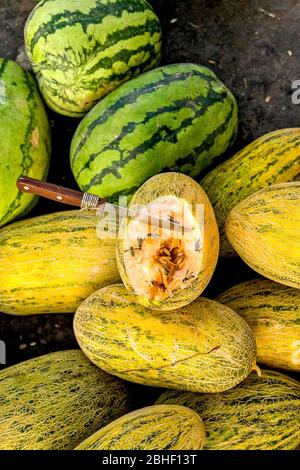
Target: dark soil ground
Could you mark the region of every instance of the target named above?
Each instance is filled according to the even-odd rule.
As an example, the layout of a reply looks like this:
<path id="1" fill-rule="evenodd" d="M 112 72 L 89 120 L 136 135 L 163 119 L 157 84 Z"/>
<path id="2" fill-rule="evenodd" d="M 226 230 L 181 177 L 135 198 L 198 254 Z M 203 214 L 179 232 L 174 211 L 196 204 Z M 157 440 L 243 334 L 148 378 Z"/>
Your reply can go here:
<path id="1" fill-rule="evenodd" d="M 300 78 L 300 0 L 150 0 L 160 18 L 164 30 L 163 63 L 194 62 L 208 66 L 213 69 L 234 93 L 239 103 L 241 121 L 240 132 L 236 147 L 231 153 L 262 134 L 278 128 L 300 126 L 300 107 L 293 104 L 291 98 L 293 81 Z M 72 315 L 38 315 L 26 317 L 17 317 L 0 314 L 0 339 L 6 343 L 6 361 L 8 365 L 52 351 L 76 347 L 76 343 L 72 331 Z M 13 59 L 22 58 L 23 28 L 27 16 L 35 3 L 34 0 L 0 0 L 0 56 Z M 66 119 L 49 112 L 52 125 L 53 153 L 49 181 L 76 187 L 69 169 L 68 155 L 70 138 L 77 124 L 76 120 Z M 206 295 L 211 296 L 242 280 L 253 277 L 254 273 L 238 260 L 219 266 Z M 62 207 L 46 201 L 40 201 L 31 215 L 63 209 Z"/>

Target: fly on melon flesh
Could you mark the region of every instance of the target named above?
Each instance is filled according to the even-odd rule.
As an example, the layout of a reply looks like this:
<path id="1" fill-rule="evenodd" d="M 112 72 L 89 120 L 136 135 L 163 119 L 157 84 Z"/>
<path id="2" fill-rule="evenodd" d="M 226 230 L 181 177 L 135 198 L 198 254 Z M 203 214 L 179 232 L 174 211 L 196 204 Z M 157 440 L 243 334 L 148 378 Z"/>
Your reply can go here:
<path id="1" fill-rule="evenodd" d="M 213 210 L 204 190 L 192 179 L 185 175 L 171 172 L 154 176 L 147 181 L 135 194 L 128 208 L 137 210 L 138 216 L 134 219 L 123 221 L 119 234 L 117 245 L 117 257 L 120 274 L 125 285 L 131 294 L 135 296 L 137 302 L 149 308 L 168 310 L 176 309 L 188 304 L 200 295 L 207 285 L 211 278 L 215 268 L 218 256 L 219 242 L 218 230 Z M 165 222 L 169 222 L 169 226 L 159 226 L 154 219 L 161 219 Z M 181 228 L 176 230 L 174 224 L 178 223 Z M 144 223 L 147 215 L 149 223 Z"/>

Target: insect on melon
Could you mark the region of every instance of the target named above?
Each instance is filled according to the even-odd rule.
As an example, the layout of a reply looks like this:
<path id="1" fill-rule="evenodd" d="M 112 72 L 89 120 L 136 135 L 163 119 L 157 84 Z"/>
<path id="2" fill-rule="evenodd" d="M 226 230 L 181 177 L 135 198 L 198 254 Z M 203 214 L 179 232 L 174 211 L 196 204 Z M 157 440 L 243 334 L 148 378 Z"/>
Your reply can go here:
<path id="1" fill-rule="evenodd" d="M 177 173 L 165 173 L 150 178 L 135 194 L 128 208 L 140 207 L 138 211 L 139 216 L 132 220 L 126 220 L 121 228 L 117 245 L 117 258 L 120 274 L 126 287 L 139 303 L 151 308 L 166 310 L 176 309 L 189 303 L 200 295 L 207 285 L 211 278 L 217 262 L 219 244 L 217 226 L 212 208 L 206 194 L 198 184 L 188 176 Z M 151 217 L 160 218 L 171 223 L 166 228 L 151 224 Z M 175 220 L 184 228 L 179 231 L 175 230 L 172 224 Z M 143 222 L 139 217 L 143 215 L 149 215 L 149 224 Z"/>
<path id="2" fill-rule="evenodd" d="M 201 418 L 193 411 L 186 407 L 174 405 L 154 405 L 134 411 L 120 418 L 106 426 L 88 438 L 74 450 L 201 450 L 203 446 L 205 438 L 205 431 Z"/>

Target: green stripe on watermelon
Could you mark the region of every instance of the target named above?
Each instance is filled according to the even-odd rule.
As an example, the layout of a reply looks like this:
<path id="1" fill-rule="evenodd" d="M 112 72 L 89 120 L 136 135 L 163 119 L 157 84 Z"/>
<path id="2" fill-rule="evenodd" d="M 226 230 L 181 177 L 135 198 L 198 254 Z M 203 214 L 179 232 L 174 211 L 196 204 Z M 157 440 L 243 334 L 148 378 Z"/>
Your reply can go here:
<path id="1" fill-rule="evenodd" d="M 24 133 L 23 142 L 20 146 L 20 148 L 22 155 L 22 159 L 20 163 L 20 175 L 27 175 L 30 169 L 33 164 L 33 159 L 31 156 L 31 150 L 32 146 L 30 143 L 31 137 L 35 127 L 35 119 L 34 115 L 37 107 L 37 103 L 33 100 L 34 98 L 34 94 L 36 91 L 35 85 L 32 79 L 25 70 L 23 70 L 24 80 L 25 83 L 28 88 L 28 94 L 26 99 L 28 103 L 28 117 L 27 126 Z M 18 212 L 21 206 L 21 202 L 23 195 L 21 192 L 17 191 L 16 196 L 11 202 L 6 211 L 5 216 L 0 219 L 0 223 L 1 225 L 11 218 L 14 213 Z M 45 172 L 42 176 L 42 179 L 46 179 L 48 168 L 45 168 Z M 32 207 L 37 200 L 36 198 L 35 201 L 32 201 Z M 18 214 L 21 215 L 22 213 Z"/>
<path id="2" fill-rule="evenodd" d="M 155 92 L 158 87 L 164 87 L 177 82 L 183 82 L 189 78 L 193 72 L 184 68 L 193 64 L 180 64 L 176 67 L 182 68 L 181 73 L 177 74 L 172 74 L 172 69 L 175 65 L 158 68 L 151 73 L 145 74 L 134 81 L 132 81 L 128 84 L 124 85 L 105 99 L 105 106 L 102 106 L 104 112 L 94 119 L 92 113 L 88 115 L 78 128 L 78 132 L 81 126 L 85 128 L 80 140 L 74 151 L 74 154 L 71 160 L 75 159 L 77 155 L 93 131 L 96 127 L 105 123 L 111 118 L 113 114 L 128 105 L 136 105 L 139 98 Z M 212 79 L 212 72 L 208 69 L 201 67 L 201 71 L 196 69 L 200 67 L 196 66 L 195 76 L 196 75 L 209 83 Z"/>
<path id="3" fill-rule="evenodd" d="M 160 23 L 151 6 L 144 0 L 118 0 L 107 2 L 100 0 L 82 0 L 61 2 L 48 0 L 42 4 L 38 4 L 29 17 L 25 29 L 25 39 L 27 50 L 37 76 L 41 90 L 48 105 L 56 111 L 71 116 L 82 116 L 101 98 L 125 81 L 140 73 L 156 66 L 160 59 L 161 35 Z"/>
<path id="4" fill-rule="evenodd" d="M 148 178 L 157 173 L 170 170 L 185 173 L 194 177 L 211 164 L 215 158 L 225 152 L 236 136 L 238 113 L 236 101 L 232 94 L 209 69 L 193 64 L 174 64 L 148 72 L 123 85 L 101 101 L 86 117 L 79 125 L 72 142 L 70 158 L 73 172 L 77 182 L 82 189 L 113 200 L 120 195 L 130 195 Z"/>
<path id="5" fill-rule="evenodd" d="M 90 183 L 81 189 L 87 190 L 94 185 L 97 185 L 102 183 L 104 177 L 108 174 L 113 174 L 120 178 L 118 170 L 125 167 L 125 165 L 133 159 L 137 158 L 150 149 L 154 148 L 158 143 L 164 140 L 169 141 L 173 143 L 177 143 L 177 133 L 186 128 L 190 124 L 192 124 L 192 119 L 185 119 L 177 130 L 176 128 L 176 134 L 173 133 L 168 136 L 168 128 L 167 126 L 159 128 L 150 138 L 131 150 L 131 151 L 127 158 L 124 158 L 115 163 L 113 167 L 109 169 L 105 168 L 101 173 L 96 175 L 90 182 Z M 137 125 L 130 123 L 124 127 L 123 132 L 114 140 L 102 149 L 101 153 L 109 150 L 113 150 L 117 144 L 121 142 L 123 137 L 127 136 L 129 132 L 133 132 L 137 126 Z M 79 178 L 81 174 L 85 169 L 89 168 L 95 159 L 99 156 L 100 152 L 92 155 L 89 161 L 83 166 L 75 177 Z M 199 108 L 195 116 L 199 117 L 205 113 L 209 106 L 209 103 L 202 107 L 200 107 L 203 103 L 199 103 Z M 158 116 L 164 113 L 171 113 L 172 109 L 165 107 L 164 108 L 160 108 L 156 114 Z M 172 111 L 177 112 L 182 103 L 177 101 Z M 149 119 L 145 119 L 141 124 L 145 125 L 156 116 L 151 115 Z M 181 159 L 182 164 L 185 165 L 189 162 L 189 156 Z M 171 167 L 175 172 L 178 168 L 178 161 L 177 165 Z M 191 158 L 196 159 L 194 155 L 191 155 Z M 220 97 L 220 102 L 222 102 L 222 97 Z M 186 103 L 182 102 L 183 107 Z M 232 112 L 230 112 L 230 117 L 232 116 Z M 162 171 L 165 168 L 161 168 Z"/>
<path id="6" fill-rule="evenodd" d="M 5 224 L 29 211 L 37 201 L 36 197 L 19 192 L 16 186 L 16 180 L 21 175 L 26 175 L 44 180 L 48 173 L 50 150 L 50 132 L 46 114 L 34 81 L 31 75 L 14 62 L 0 59 L 0 78 L 1 82 L 0 97 L 1 102 L 0 131 L 0 137 L 2 144 L 2 156 L 0 162 L 0 226 Z"/>
<path id="7" fill-rule="evenodd" d="M 120 18 L 124 13 L 124 6 L 129 7 L 126 11 L 130 12 L 130 2 L 119 1 L 114 1 L 105 3 L 97 0 L 89 3 L 96 6 L 90 8 L 87 13 L 77 8 L 79 6 L 84 8 L 84 3 L 88 5 L 88 2 L 75 3 L 74 10 L 68 9 L 67 5 L 64 9 L 51 17 L 51 23 L 44 23 L 39 26 L 28 45 L 33 53 L 34 48 L 41 38 L 44 42 L 50 34 L 55 34 L 60 29 L 79 24 L 85 32 L 89 25 L 95 24 L 97 25 L 103 21 L 109 15 Z M 132 6 L 134 3 L 134 13 L 141 12 L 145 12 L 146 9 L 149 10 L 149 4 L 143 1 L 132 2 Z M 34 10 L 32 14 L 34 16 Z"/>
<path id="8" fill-rule="evenodd" d="M 0 79 L 1 79 L 3 74 L 4 74 L 6 67 L 9 61 L 6 59 L 1 59 L 0 68 Z"/>

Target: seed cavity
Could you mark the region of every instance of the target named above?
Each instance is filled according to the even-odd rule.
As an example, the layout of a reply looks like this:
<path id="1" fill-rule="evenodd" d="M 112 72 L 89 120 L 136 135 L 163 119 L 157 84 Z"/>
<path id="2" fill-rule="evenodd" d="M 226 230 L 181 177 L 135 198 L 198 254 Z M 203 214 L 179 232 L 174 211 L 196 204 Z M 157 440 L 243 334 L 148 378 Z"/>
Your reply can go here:
<path id="1" fill-rule="evenodd" d="M 149 289 L 148 296 L 150 301 L 154 300 L 157 297 L 165 299 L 170 295 L 169 288 L 168 288 L 178 270 L 179 271 L 183 267 L 186 256 L 184 249 L 183 240 L 170 238 L 166 240 L 161 240 L 160 246 L 152 256 L 152 262 L 150 266 L 151 274 L 151 285 Z M 153 244 L 153 238 L 146 238 L 143 242 L 146 253 L 147 253 L 148 244 L 150 249 Z M 138 263 L 142 263 L 145 259 L 142 253 L 137 260 Z"/>

